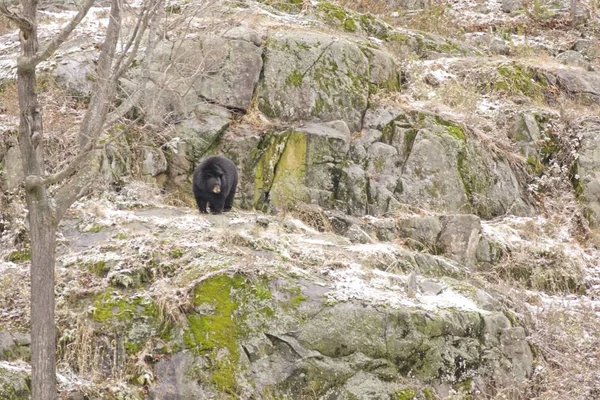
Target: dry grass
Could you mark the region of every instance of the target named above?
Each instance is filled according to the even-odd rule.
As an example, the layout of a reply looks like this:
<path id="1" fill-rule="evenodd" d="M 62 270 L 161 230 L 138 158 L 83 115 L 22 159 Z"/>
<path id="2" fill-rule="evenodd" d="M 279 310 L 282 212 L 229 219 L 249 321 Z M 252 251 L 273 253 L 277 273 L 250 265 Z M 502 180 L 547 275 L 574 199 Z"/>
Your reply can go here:
<path id="1" fill-rule="evenodd" d="M 0 35 L 3 35 L 17 30 L 17 26 L 7 18 L 1 15 L 0 16 Z"/>
<path id="2" fill-rule="evenodd" d="M 10 313 L 4 313 L 0 314 L 0 326 L 5 330 L 10 331 L 10 327 L 14 324 L 21 328 L 21 329 L 29 324 L 30 314 L 30 309 L 29 305 L 30 299 L 29 282 L 30 284 L 29 273 L 29 269 L 24 266 L 19 268 L 9 269 L 4 270 L 0 276 L 0 310 L 10 310 Z"/>
<path id="3" fill-rule="evenodd" d="M 326 214 L 321 207 L 313 204 L 298 203 L 291 209 L 287 210 L 289 214 L 303 222 L 310 227 L 320 232 L 332 232 L 332 227 Z"/>
<path id="4" fill-rule="evenodd" d="M 538 358 L 543 368 L 536 370 L 532 382 L 530 397 L 542 400 L 569 399 L 584 400 L 600 398 L 600 335 L 600 321 L 596 307 L 590 303 L 581 303 L 572 305 L 556 303 L 544 304 L 537 299 L 539 308 L 536 312 L 532 312 L 522 306 L 524 314 L 529 321 L 529 340 L 537 350 Z M 523 301 L 515 304 L 527 304 Z M 535 298 L 528 301 L 537 302 Z"/>
<path id="5" fill-rule="evenodd" d="M 407 14 L 400 19 L 408 28 L 436 34 L 450 38 L 461 39 L 464 35 L 464 30 L 460 25 L 456 23 L 456 18 L 451 12 L 451 6 L 447 1 L 443 0 L 438 2 L 432 2 L 433 4 L 415 13 Z"/>
<path id="6" fill-rule="evenodd" d="M 390 7 L 390 2 L 385 0 L 340 0 L 339 3 L 342 6 L 361 13 L 370 13 L 376 15 L 384 15 L 389 13 L 395 11 L 401 12 L 402 10 L 398 9 L 394 9 L 394 7 Z"/>
<path id="7" fill-rule="evenodd" d="M 455 80 L 448 80 L 440 85 L 437 92 L 443 104 L 447 105 L 460 112 L 472 112 L 476 107 L 481 96 L 475 89 L 475 88 L 462 82 Z"/>

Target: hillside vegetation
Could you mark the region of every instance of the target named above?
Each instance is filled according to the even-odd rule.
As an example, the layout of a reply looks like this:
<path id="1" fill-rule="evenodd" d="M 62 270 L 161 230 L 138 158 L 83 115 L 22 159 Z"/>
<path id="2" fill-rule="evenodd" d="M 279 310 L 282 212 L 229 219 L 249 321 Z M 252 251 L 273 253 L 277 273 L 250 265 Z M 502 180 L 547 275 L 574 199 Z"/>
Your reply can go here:
<path id="1" fill-rule="evenodd" d="M 600 74 L 599 5 L 597 1 L 536 0 L 452 1 L 388 0 L 299 1 L 211 1 L 169 2 L 162 16 L 163 39 L 151 55 L 142 51 L 121 85 L 114 106 L 127 107 L 124 121 L 105 133 L 101 174 L 90 193 L 70 209 L 60 226 L 57 267 L 58 380 L 62 399 L 325 399 L 329 400 L 538 399 L 600 399 L 600 303 Z M 19 49 L 17 28 L 0 18 L 0 399 L 29 399 L 29 245 L 19 149 L 15 140 L 19 114 L 14 72 Z M 48 172 L 58 170 L 75 155 L 76 125 L 90 97 L 98 36 L 102 36 L 107 12 L 99 3 L 57 55 L 44 65 L 37 85 L 43 99 Z M 234 211 L 220 215 L 199 215 L 190 189 L 193 169 L 204 157 L 221 153 L 236 163 L 240 176 Z M 40 38 L 47 41 L 72 14 L 69 3 L 46 3 L 40 11 Z"/>

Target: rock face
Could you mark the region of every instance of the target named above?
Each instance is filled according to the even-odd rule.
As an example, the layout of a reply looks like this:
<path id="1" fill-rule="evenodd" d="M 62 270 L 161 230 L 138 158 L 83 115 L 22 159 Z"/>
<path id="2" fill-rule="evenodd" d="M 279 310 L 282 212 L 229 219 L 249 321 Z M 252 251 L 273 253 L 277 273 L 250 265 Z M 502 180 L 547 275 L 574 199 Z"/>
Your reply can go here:
<path id="1" fill-rule="evenodd" d="M 576 174 L 574 178 L 574 182 L 575 192 L 583 203 L 586 211 L 587 216 L 594 227 L 600 226 L 600 143 L 599 139 L 600 129 L 600 121 L 596 118 L 586 118 L 581 121 L 580 125 L 582 133 L 581 146 L 579 152 L 579 156 L 575 164 Z"/>
<path id="2" fill-rule="evenodd" d="M 552 73 L 560 87 L 572 96 L 576 97 L 588 102 L 595 103 L 600 103 L 600 75 L 598 72 L 582 71 L 567 69 L 561 69 L 555 71 Z"/>
<path id="3" fill-rule="evenodd" d="M 260 142 L 254 158 L 241 167 L 251 175 L 241 177 L 247 188 L 254 192 L 254 206 L 262 208 L 268 203 L 276 208 L 289 205 L 297 201 L 315 203 L 325 208 L 342 210 L 357 217 L 366 214 L 379 215 L 398 209 L 402 203 L 446 213 L 474 213 L 489 218 L 507 213 L 526 215 L 533 211 L 523 194 L 519 182 L 507 162 L 494 157 L 470 138 L 462 126 L 432 114 L 408 113 L 399 108 L 384 108 L 370 111 L 365 116 L 365 129 L 358 135 L 352 136 L 344 121 L 333 121 L 327 124 L 308 124 L 301 128 L 267 134 Z M 237 159 L 244 159 L 237 149 L 227 154 Z"/>
<path id="4" fill-rule="evenodd" d="M 326 35 L 303 31 L 279 32 L 268 39 L 265 55 L 264 78 L 258 88 L 258 107 L 267 116 L 292 121 L 317 119 L 325 122 L 339 119 L 344 120 L 352 131 L 360 129 L 362 115 L 367 107 L 369 75 L 369 59 L 356 44 Z"/>

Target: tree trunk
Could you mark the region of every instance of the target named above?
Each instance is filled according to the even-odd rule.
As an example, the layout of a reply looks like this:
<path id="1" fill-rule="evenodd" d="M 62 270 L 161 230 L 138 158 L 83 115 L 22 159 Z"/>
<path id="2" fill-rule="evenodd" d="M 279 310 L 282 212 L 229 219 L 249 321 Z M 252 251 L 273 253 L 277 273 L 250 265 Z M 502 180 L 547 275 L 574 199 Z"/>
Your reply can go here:
<path id="1" fill-rule="evenodd" d="M 48 198 L 46 185 L 26 186 L 26 198 L 29 212 L 28 216 L 31 235 L 31 299 L 32 381 L 32 400 L 52 400 L 57 399 L 55 349 L 55 331 L 54 316 L 55 310 L 54 281 L 56 220 Z M 42 115 L 37 96 L 35 64 L 32 60 L 38 50 L 36 16 L 37 0 L 23 0 L 23 17 L 28 23 L 28 29 L 21 31 L 20 38 L 23 52 L 17 63 L 19 101 L 20 111 L 19 142 L 22 158 L 24 176 L 39 176 L 43 175 Z"/>
<path id="2" fill-rule="evenodd" d="M 43 203 L 34 204 L 39 196 L 35 193 L 27 193 L 31 241 L 31 326 L 32 348 L 32 400 L 52 400 L 57 398 L 55 355 L 56 344 L 55 313 L 54 278 L 56 239 L 56 224 L 50 209 Z"/>

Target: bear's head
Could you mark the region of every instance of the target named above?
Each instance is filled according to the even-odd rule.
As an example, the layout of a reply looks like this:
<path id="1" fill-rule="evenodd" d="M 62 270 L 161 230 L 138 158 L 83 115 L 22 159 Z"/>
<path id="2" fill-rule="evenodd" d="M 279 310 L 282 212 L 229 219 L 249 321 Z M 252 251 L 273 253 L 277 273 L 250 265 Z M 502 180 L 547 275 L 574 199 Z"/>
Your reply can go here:
<path id="1" fill-rule="evenodd" d="M 221 191 L 223 172 L 219 167 L 215 166 L 212 170 L 206 172 L 205 177 L 206 186 L 211 193 L 219 194 Z"/>

